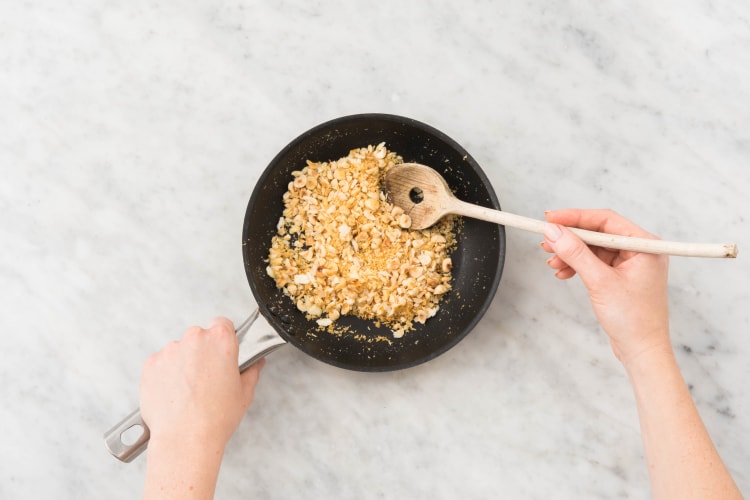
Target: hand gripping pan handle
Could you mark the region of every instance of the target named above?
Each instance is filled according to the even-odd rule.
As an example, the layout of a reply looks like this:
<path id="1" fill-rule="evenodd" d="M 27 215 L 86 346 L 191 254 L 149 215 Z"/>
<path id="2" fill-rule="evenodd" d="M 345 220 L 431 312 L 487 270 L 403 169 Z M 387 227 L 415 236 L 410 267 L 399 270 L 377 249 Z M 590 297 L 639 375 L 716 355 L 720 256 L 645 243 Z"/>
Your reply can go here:
<path id="1" fill-rule="evenodd" d="M 238 365 L 241 373 L 257 361 L 287 343 L 275 331 L 264 318 L 259 318 L 259 312 L 257 308 L 236 330 L 239 343 Z M 141 417 L 139 408 L 119 422 L 104 434 L 105 445 L 112 455 L 123 462 L 129 463 L 139 455 L 147 448 L 150 437 L 150 430 Z M 131 435 L 138 432 L 137 437 Z"/>

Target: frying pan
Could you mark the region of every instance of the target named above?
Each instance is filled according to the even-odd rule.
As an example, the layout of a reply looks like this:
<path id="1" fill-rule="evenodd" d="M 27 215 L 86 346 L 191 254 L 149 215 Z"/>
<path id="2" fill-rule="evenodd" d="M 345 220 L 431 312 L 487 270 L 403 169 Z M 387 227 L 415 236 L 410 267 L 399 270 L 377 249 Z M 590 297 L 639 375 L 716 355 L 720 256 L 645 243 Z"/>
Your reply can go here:
<path id="1" fill-rule="evenodd" d="M 381 336 L 390 339 L 390 343 L 357 340 L 354 335 L 332 335 L 319 331 L 314 320 L 308 320 L 266 274 L 269 246 L 284 208 L 282 197 L 292 179 L 292 171 L 303 169 L 307 160 L 320 161 L 335 160 L 347 155 L 353 149 L 385 142 L 389 150 L 397 152 L 407 162 L 413 161 L 431 166 L 443 175 L 458 197 L 476 204 L 497 208 L 499 204 L 487 178 L 473 158 L 453 140 L 430 126 L 404 117 L 380 114 L 363 114 L 338 118 L 311 129 L 294 140 L 275 157 L 260 178 L 247 206 L 242 238 L 245 269 L 252 292 L 263 316 L 284 340 L 317 359 L 342 368 L 364 371 L 385 371 L 410 367 L 432 359 L 456 344 L 475 326 L 490 304 L 501 277 L 505 251 L 504 227 L 466 219 L 458 235 L 457 247 L 453 254 L 453 289 L 445 295 L 436 316 L 395 340 L 389 328 L 351 316 L 343 316 L 336 323 L 371 339 Z"/>
<path id="2" fill-rule="evenodd" d="M 351 316 L 341 316 L 335 324 L 350 334 L 336 335 L 320 329 L 314 320 L 307 319 L 266 273 L 269 248 L 284 208 L 282 197 L 292 179 L 292 172 L 304 168 L 307 160 L 318 161 L 336 160 L 347 155 L 353 149 L 385 142 L 388 149 L 401 155 L 405 161 L 428 165 L 439 172 L 461 200 L 499 210 L 499 202 L 486 176 L 473 158 L 456 142 L 431 126 L 409 118 L 385 114 L 358 114 L 338 118 L 321 124 L 301 134 L 278 153 L 259 178 L 248 203 L 243 225 L 242 248 L 245 272 L 258 308 L 236 331 L 240 341 L 239 365 L 242 370 L 273 350 L 288 343 L 316 359 L 341 368 L 370 372 L 381 372 L 408 368 L 429 361 L 453 347 L 471 331 L 489 307 L 500 281 L 505 257 L 505 235 L 503 226 L 467 218 L 458 225 L 456 249 L 452 252 L 453 276 L 452 289 L 442 296 L 439 312 L 423 324 L 417 323 L 400 338 L 394 338 L 388 326 Z M 149 437 L 147 428 L 136 411 L 105 434 L 105 441 L 111 453 L 121 460 L 129 462 L 145 448 Z M 123 443 L 123 433 L 134 426 L 143 426 L 144 433 L 130 444 Z"/>

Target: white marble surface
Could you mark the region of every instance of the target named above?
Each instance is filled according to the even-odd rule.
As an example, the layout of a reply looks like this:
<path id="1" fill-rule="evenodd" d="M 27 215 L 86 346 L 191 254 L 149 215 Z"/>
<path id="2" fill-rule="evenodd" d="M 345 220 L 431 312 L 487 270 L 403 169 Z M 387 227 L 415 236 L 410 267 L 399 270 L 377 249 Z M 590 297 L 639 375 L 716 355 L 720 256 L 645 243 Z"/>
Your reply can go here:
<path id="1" fill-rule="evenodd" d="M 0 498 L 138 498 L 145 460 L 123 465 L 105 452 L 101 433 L 137 405 L 139 373 L 145 358 L 192 324 L 203 324 L 219 313 L 240 322 L 253 306 L 242 265 L 240 235 L 246 202 L 262 169 L 288 141 L 311 126 L 338 116 L 361 112 L 395 113 L 426 121 L 459 141 L 486 170 L 506 210 L 540 218 L 545 208 L 611 206 L 664 238 L 739 243 L 741 256 L 735 261 L 672 259 L 670 283 L 673 338 L 681 367 L 718 448 L 745 494 L 750 493 L 750 315 L 748 306 L 750 265 L 750 4 L 740 0 L 598 2 L 488 1 L 429 2 L 92 1 L 42 1 L 0 2 L 0 270 L 2 315 Z M 593 318 L 581 283 L 556 281 L 546 267 L 538 236 L 509 231 L 506 268 L 496 299 L 481 324 L 457 347 L 428 364 L 401 372 L 363 375 L 329 367 L 288 346 L 270 357 L 254 404 L 228 448 L 218 486 L 217 498 L 647 498 L 648 484 L 633 398 L 625 376 Z"/>

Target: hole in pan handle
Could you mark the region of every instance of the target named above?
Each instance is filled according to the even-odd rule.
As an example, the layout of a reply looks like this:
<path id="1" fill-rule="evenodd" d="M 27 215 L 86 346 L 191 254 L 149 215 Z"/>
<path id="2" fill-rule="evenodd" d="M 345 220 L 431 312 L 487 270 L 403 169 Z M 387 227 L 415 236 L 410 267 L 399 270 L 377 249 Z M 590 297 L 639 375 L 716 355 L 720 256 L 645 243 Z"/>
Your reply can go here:
<path id="1" fill-rule="evenodd" d="M 146 449 L 150 436 L 150 430 L 141 417 L 139 408 L 137 409 L 117 424 L 104 434 L 105 444 L 110 453 L 122 462 L 129 463 Z M 140 428 L 141 434 L 136 436 L 135 433 Z"/>
<path id="2" fill-rule="evenodd" d="M 259 312 L 257 308 L 245 321 L 236 328 L 236 333 L 239 343 L 238 365 L 240 373 L 260 359 L 287 343 L 283 340 L 263 317 L 259 320 Z M 139 455 L 147 448 L 150 437 L 150 430 L 141 417 L 140 411 L 138 408 L 104 434 L 104 439 L 106 447 L 113 456 L 124 463 L 129 463 Z M 137 434 L 140 429 L 141 433 Z"/>

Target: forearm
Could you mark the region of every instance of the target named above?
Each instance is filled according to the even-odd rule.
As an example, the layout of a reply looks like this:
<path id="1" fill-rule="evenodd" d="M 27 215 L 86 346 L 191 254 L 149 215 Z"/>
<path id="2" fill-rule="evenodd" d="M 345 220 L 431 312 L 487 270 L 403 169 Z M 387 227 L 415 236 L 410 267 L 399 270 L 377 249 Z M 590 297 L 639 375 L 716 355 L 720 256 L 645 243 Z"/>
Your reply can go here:
<path id="1" fill-rule="evenodd" d="M 184 442 L 174 443 L 151 438 L 147 454 L 147 466 L 144 495 L 144 500 L 159 499 L 209 499 L 213 498 L 224 449 L 219 446 L 215 446 L 195 440 L 189 443 Z"/>
<path id="2" fill-rule="evenodd" d="M 742 497 L 716 450 L 689 393 L 671 349 L 656 349 L 643 353 L 625 365 L 634 390 L 638 409 L 645 452 L 654 499 L 703 499 L 712 498 L 733 499 Z"/>

